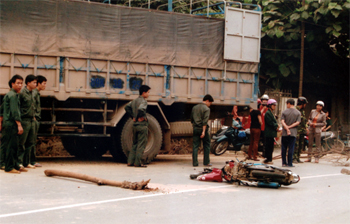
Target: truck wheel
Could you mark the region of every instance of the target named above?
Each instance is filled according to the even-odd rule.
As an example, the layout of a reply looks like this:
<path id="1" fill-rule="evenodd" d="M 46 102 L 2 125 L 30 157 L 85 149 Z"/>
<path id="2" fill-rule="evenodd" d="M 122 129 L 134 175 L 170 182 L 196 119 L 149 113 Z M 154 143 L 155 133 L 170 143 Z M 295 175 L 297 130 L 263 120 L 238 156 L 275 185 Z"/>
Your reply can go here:
<path id="1" fill-rule="evenodd" d="M 159 152 L 161 148 L 162 142 L 162 131 L 160 126 L 157 120 L 151 115 L 147 114 L 149 124 L 148 129 L 148 141 L 142 157 L 142 163 L 150 163 L 156 156 Z M 123 128 L 118 128 L 120 132 L 117 131 L 116 138 L 113 139 L 116 144 L 117 148 L 122 149 L 116 151 L 120 157 L 120 152 L 124 152 L 125 161 L 127 156 L 128 156 L 133 144 L 133 130 L 132 132 L 133 123 L 132 118 L 127 118 L 129 119 L 122 120 L 121 127 Z M 115 155 L 111 152 L 113 156 Z M 116 149 L 116 147 L 113 148 Z"/>
<path id="2" fill-rule="evenodd" d="M 78 158 L 89 159 L 98 158 L 100 157 L 107 152 L 107 146 L 104 142 L 102 138 L 98 138 L 90 137 L 92 138 L 80 137 L 63 137 L 61 138 L 64 148 L 72 155 L 73 155 Z"/>
<path id="3" fill-rule="evenodd" d="M 126 163 L 127 162 L 127 158 L 122 149 L 121 144 L 121 140 L 120 142 L 122 130 L 127 120 L 125 117 L 118 123 L 118 125 L 117 126 L 112 133 L 111 142 L 112 140 L 111 147 L 109 150 L 113 158 L 116 162 Z"/>

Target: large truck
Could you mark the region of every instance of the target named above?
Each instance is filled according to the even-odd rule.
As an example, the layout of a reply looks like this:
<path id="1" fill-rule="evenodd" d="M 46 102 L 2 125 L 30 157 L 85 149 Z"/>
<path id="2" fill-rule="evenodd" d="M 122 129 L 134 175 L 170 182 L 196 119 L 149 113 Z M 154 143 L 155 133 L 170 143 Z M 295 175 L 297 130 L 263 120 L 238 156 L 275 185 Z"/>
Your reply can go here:
<path id="1" fill-rule="evenodd" d="M 242 4 L 223 0 L 220 8 L 225 14 L 225 19 L 211 18 L 207 15 L 194 15 L 195 10 L 188 15 L 177 13 L 73 0 L 39 0 L 31 1 L 14 0 L 0 2 L 0 91 L 1 99 L 9 91 L 8 82 L 13 75 L 18 74 L 25 78 L 28 74 L 43 75 L 48 79 L 46 90 L 41 92 L 42 119 L 39 136 L 60 136 L 65 148 L 70 154 L 81 157 L 93 157 L 102 156 L 108 149 L 116 160 L 124 161 L 132 145 L 132 121 L 125 113 L 124 108 L 128 102 L 138 97 L 138 89 L 143 83 L 151 86 L 151 93 L 148 99 L 149 138 L 142 160 L 148 163 L 158 154 L 161 148 L 169 148 L 172 135 L 192 134 L 192 129 L 189 119 L 191 110 L 194 105 L 201 102 L 204 94 L 211 94 L 215 100 L 211 110 L 211 118 L 221 117 L 235 105 L 256 107 L 258 88 L 258 69 L 260 54 L 261 11 L 257 5 L 250 9 L 243 9 Z"/>

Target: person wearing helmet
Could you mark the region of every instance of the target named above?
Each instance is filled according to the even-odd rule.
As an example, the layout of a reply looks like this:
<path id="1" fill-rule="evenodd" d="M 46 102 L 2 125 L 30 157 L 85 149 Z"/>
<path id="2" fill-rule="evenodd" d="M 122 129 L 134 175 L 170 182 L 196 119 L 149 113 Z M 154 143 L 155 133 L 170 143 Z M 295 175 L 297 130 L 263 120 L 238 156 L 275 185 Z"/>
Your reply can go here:
<path id="1" fill-rule="evenodd" d="M 306 105 L 308 102 L 306 98 L 302 96 L 301 95 L 298 99 L 296 108 L 301 114 L 301 121 L 297 129 L 297 135 L 293 157 L 293 162 L 296 163 L 302 163 L 304 162 L 300 160 L 300 155 L 301 151 L 305 151 L 304 137 L 308 134 L 307 123 L 307 119 L 305 113 L 305 109 Z"/>
<path id="2" fill-rule="evenodd" d="M 313 146 L 314 140 L 315 138 L 316 148 L 315 163 L 319 163 L 319 155 L 321 147 L 321 135 L 322 129 L 326 124 L 326 115 L 322 110 L 324 106 L 324 102 L 322 101 L 317 101 L 316 104 L 316 109 L 312 110 L 310 113 L 308 121 L 309 129 L 309 137 L 308 154 L 309 152 L 308 159 L 304 162 L 311 162 L 312 157 L 311 153 L 313 152 Z"/>
<path id="3" fill-rule="evenodd" d="M 273 112 L 276 108 L 277 104 L 277 101 L 273 99 L 269 99 L 267 103 L 268 110 L 265 115 L 264 120 L 265 118 L 265 135 L 266 141 L 265 154 L 266 158 L 264 161 L 265 164 L 273 164 L 272 161 L 272 157 L 274 146 L 274 139 L 277 135 L 277 132 L 279 128 L 278 125 L 277 121 L 273 113 Z"/>
<path id="4" fill-rule="evenodd" d="M 265 102 L 266 106 L 269 99 L 269 96 L 266 94 L 265 94 L 261 97 L 261 101 L 262 103 Z"/>
<path id="5" fill-rule="evenodd" d="M 282 166 L 294 167 L 293 162 L 293 156 L 295 144 L 297 133 L 297 127 L 300 123 L 301 119 L 301 115 L 299 111 L 294 107 L 295 102 L 294 99 L 288 99 L 286 103 L 287 103 L 287 109 L 282 112 L 281 118 L 281 122 L 283 127 L 282 136 L 282 146 L 281 150 L 282 160 Z M 288 149 L 288 160 L 286 160 L 287 152 L 287 147 Z"/>
<path id="6" fill-rule="evenodd" d="M 265 150 L 266 140 L 264 130 L 265 132 L 265 120 L 264 118 L 265 114 L 268 110 L 267 105 L 269 98 L 270 97 L 266 94 L 264 94 L 261 98 L 261 107 L 260 105 L 259 109 L 261 113 L 262 123 L 261 127 L 261 131 L 260 138 L 261 138 L 263 143 L 262 147 L 263 157 L 265 157 Z"/>

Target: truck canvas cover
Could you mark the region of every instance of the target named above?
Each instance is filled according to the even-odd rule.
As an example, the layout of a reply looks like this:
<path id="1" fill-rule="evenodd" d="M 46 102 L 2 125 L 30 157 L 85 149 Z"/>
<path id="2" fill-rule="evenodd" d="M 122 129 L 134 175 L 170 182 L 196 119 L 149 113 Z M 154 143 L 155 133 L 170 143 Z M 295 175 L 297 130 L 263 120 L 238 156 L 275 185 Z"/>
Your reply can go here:
<path id="1" fill-rule="evenodd" d="M 24 1 L 20 0 L 0 1 L 0 51 L 4 53 L 19 53 L 23 54 L 86 58 L 144 63 L 150 63 L 179 66 L 219 69 L 224 69 L 223 53 L 224 49 L 224 31 L 225 21 L 221 19 L 210 19 L 203 17 L 151 10 L 130 8 L 104 4 L 88 3 L 83 1 L 39 0 Z M 252 73 L 257 73 L 258 63 L 244 63 L 228 61 L 226 70 L 241 71 Z"/>

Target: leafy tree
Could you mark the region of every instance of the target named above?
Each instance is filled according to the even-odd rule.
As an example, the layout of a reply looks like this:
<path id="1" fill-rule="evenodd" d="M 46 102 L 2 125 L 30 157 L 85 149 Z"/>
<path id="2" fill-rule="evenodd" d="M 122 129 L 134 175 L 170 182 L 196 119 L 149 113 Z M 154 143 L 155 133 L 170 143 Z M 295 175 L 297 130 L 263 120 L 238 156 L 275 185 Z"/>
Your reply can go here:
<path id="1" fill-rule="evenodd" d="M 313 79 L 315 68 L 314 64 L 329 65 L 331 61 L 338 60 L 344 62 L 337 70 L 344 70 L 341 66 L 346 66 L 349 55 L 349 18 L 350 0 L 339 0 L 335 1 L 327 0 L 305 0 L 304 6 L 301 0 L 265 0 L 259 1 L 245 0 L 244 3 L 254 3 L 261 4 L 263 8 L 263 13 L 262 24 L 263 22 L 261 49 L 262 54 L 261 63 L 261 75 L 266 78 L 266 83 L 272 84 L 276 88 L 280 88 L 291 82 L 299 81 L 300 49 L 302 22 L 305 22 L 305 63 L 304 72 L 306 80 L 313 81 L 317 80 L 317 76 Z M 329 75 L 325 74 L 321 77 Z M 327 69 L 322 71 L 327 72 Z M 330 58 L 334 60 L 327 60 Z"/>

